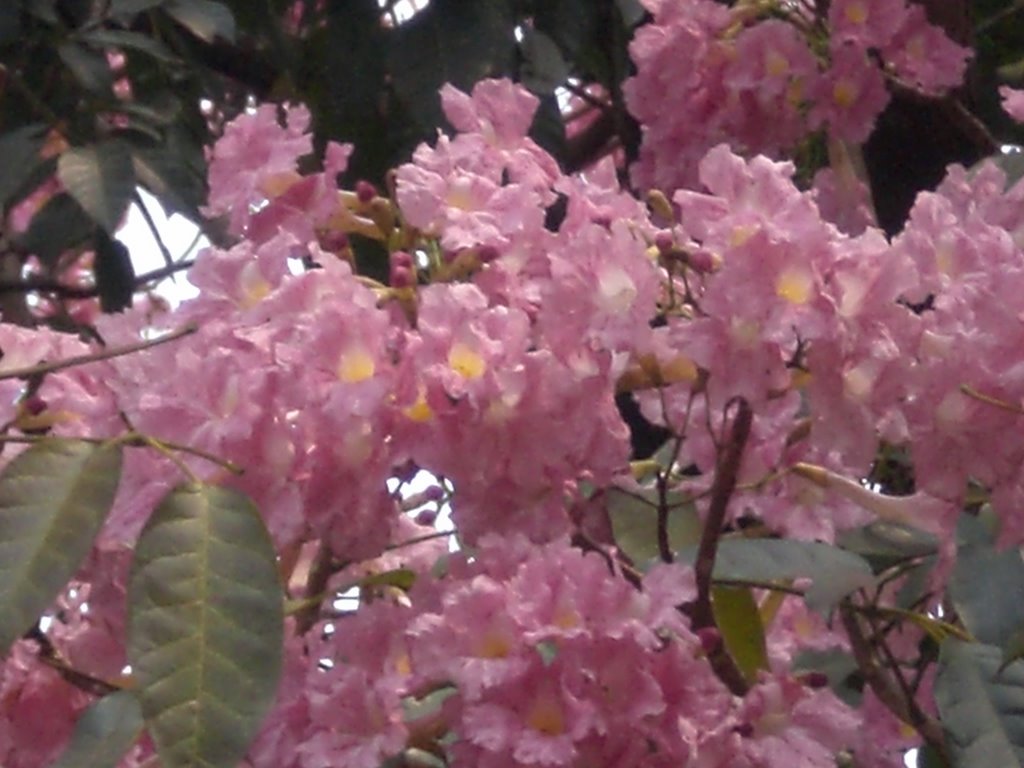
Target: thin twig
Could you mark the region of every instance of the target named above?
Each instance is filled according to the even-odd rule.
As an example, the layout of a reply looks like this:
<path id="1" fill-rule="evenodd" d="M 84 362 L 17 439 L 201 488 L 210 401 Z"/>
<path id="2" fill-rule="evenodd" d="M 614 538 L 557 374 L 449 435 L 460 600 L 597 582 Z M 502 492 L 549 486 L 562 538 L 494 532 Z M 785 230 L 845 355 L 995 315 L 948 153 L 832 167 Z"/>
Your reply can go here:
<path id="1" fill-rule="evenodd" d="M 951 764 L 942 727 L 937 720 L 921 710 L 915 701 L 906 699 L 891 678 L 886 675 L 875 656 L 871 646 L 861 629 L 855 606 L 849 598 L 842 602 L 839 612 L 842 622 L 849 638 L 852 652 L 859 669 L 865 680 L 877 697 L 895 715 L 916 730 L 929 745 L 939 753 L 946 765 Z"/>
<path id="2" fill-rule="evenodd" d="M 0 372 L 0 381 L 10 379 L 29 379 L 64 369 L 95 362 L 128 355 L 173 341 L 196 332 L 199 328 L 194 324 L 190 323 L 159 338 L 106 349 L 90 354 L 75 356 L 61 360 L 41 363 L 33 366 Z"/>
<path id="3" fill-rule="evenodd" d="M 71 286 L 54 279 L 29 278 L 14 280 L 0 279 L 0 294 L 11 293 L 52 293 L 62 298 L 75 299 L 83 299 L 94 298 L 99 295 L 99 288 L 95 286 L 85 287 Z M 166 278 L 178 272 L 189 269 L 194 264 L 193 260 L 175 262 L 169 265 L 135 276 L 134 285 L 137 290 L 149 284 Z"/>
<path id="4" fill-rule="evenodd" d="M 726 404 L 726 426 L 730 407 L 736 405 L 736 414 L 731 431 L 725 438 L 719 452 L 708 511 L 694 567 L 697 596 L 690 610 L 693 629 L 716 628 L 712 603 L 713 572 L 717 549 L 729 501 L 735 489 L 742 455 L 751 430 L 752 414 L 750 406 L 743 397 L 735 397 Z M 742 673 L 723 645 L 708 655 L 709 661 L 719 678 L 736 695 L 744 695 L 749 687 Z"/>
<path id="5" fill-rule="evenodd" d="M 171 267 L 175 263 L 170 252 L 164 243 L 158 228 L 138 190 L 133 192 L 133 199 L 144 219 L 160 251 L 166 266 Z"/>

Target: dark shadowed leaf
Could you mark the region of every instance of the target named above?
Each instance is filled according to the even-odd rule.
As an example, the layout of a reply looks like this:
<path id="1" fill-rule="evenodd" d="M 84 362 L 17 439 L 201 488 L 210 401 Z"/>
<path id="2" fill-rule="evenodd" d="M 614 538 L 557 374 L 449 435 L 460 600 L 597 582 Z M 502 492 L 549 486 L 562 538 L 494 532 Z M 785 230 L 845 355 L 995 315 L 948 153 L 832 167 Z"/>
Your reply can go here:
<path id="1" fill-rule="evenodd" d="M 14 129 L 0 136 L 0 165 L 4 170 L 0 177 L 0 205 L 5 207 L 28 180 L 34 169 L 43 162 L 39 155 L 45 140 L 45 125 L 34 123 Z"/>
<path id="2" fill-rule="evenodd" d="M 35 254 L 47 265 L 53 265 L 63 252 L 88 240 L 95 228 L 95 224 L 77 201 L 65 192 L 52 197 L 33 218 L 27 231 L 16 238 L 17 245 L 23 250 Z"/>
<path id="3" fill-rule="evenodd" d="M 0 8 L 0 48 L 17 41 L 21 33 L 21 23 L 19 9 L 17 5 L 13 3 L 5 3 Z"/>
<path id="4" fill-rule="evenodd" d="M 236 31 L 234 18 L 229 8 L 222 3 L 211 0 L 169 0 L 163 7 L 168 14 L 197 37 L 206 42 L 210 42 L 219 37 L 234 43 Z"/>
<path id="5" fill-rule="evenodd" d="M 421 126 L 430 127 L 442 124 L 443 120 L 438 91 L 447 82 L 467 92 L 479 80 L 490 77 L 500 77 L 513 71 L 516 59 L 515 18 L 509 0 L 433 0 L 430 4 L 411 20 L 392 31 L 389 59 L 395 91 L 412 116 Z"/>
<path id="6" fill-rule="evenodd" d="M 115 313 L 132 306 L 135 287 L 135 274 L 130 253 L 126 246 L 109 235 L 103 230 L 97 230 L 95 241 L 95 262 L 94 269 L 102 310 L 108 313 Z"/>
<path id="7" fill-rule="evenodd" d="M 132 148 L 132 159 L 137 179 L 146 189 L 159 199 L 165 210 L 170 213 L 180 213 L 192 219 L 199 219 L 198 208 L 205 203 L 206 194 L 205 179 L 205 166 L 200 148 L 178 132 L 171 129 L 167 136 L 166 146 L 154 148 Z"/>
<path id="8" fill-rule="evenodd" d="M 192 483 L 178 488 L 164 498 L 144 528 L 136 548 L 128 589 L 129 612 L 128 653 L 147 726 L 165 768 L 234 768 L 245 753 L 274 698 L 281 669 L 283 633 L 283 595 L 277 572 L 274 548 L 258 511 L 245 496 L 234 490 Z"/>
<path id="9" fill-rule="evenodd" d="M 165 45 L 155 38 L 139 33 L 129 31 L 103 28 L 94 28 L 81 35 L 78 39 L 87 45 L 102 50 L 110 48 L 123 49 L 145 53 L 164 63 L 179 63 L 180 59 L 171 52 Z"/>
<path id="10" fill-rule="evenodd" d="M 141 12 L 155 8 L 163 5 L 169 0 L 110 0 L 108 12 L 108 16 L 126 16 L 131 17 Z"/>
<path id="11" fill-rule="evenodd" d="M 521 81 L 524 86 L 536 92 L 547 93 L 565 83 L 570 73 L 570 69 L 560 50 L 553 40 L 547 34 L 531 29 L 527 29 L 520 45 L 523 61 L 521 72 Z"/>
<path id="12" fill-rule="evenodd" d="M 104 54 L 93 50 L 77 42 L 70 41 L 59 45 L 58 54 L 79 83 L 86 89 L 95 93 L 109 94 L 113 85 L 114 79 L 110 66 Z"/>
<path id="13" fill-rule="evenodd" d="M 0 649 L 6 651 L 13 641 L 33 625 L 79 568 L 113 503 L 120 475 L 121 447 L 53 437 L 34 445 L 13 459 L 0 474 Z"/>
<path id="14" fill-rule="evenodd" d="M 58 176 L 68 191 L 94 220 L 112 234 L 117 230 L 126 211 L 135 187 L 135 176 L 130 152 L 124 143 L 116 140 L 110 140 L 89 146 L 69 149 L 62 154 L 58 162 Z"/>
<path id="15" fill-rule="evenodd" d="M 124 690 L 104 697 L 92 704 L 80 717 L 76 725 L 69 744 L 60 757 L 50 768 L 115 768 L 123 756 L 135 743 L 142 732 L 143 724 L 141 709 L 134 693 Z"/>
<path id="16" fill-rule="evenodd" d="M 966 643 L 951 639 L 942 644 L 935 686 L 935 696 L 955 768 L 1010 768 L 1024 764 L 1024 664 L 1015 663 L 998 673 L 1002 656 L 999 648 L 989 645 Z"/>

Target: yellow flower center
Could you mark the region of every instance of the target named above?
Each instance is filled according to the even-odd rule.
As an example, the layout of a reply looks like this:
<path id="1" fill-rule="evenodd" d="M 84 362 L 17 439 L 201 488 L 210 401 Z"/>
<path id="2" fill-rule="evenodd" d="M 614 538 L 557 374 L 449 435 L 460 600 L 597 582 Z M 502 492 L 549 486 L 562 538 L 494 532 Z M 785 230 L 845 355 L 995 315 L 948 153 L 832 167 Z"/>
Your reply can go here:
<path id="1" fill-rule="evenodd" d="M 448 357 L 449 367 L 465 379 L 475 379 L 481 377 L 486 370 L 486 363 L 483 358 L 467 345 L 457 341 L 451 348 Z"/>
<path id="2" fill-rule="evenodd" d="M 372 377 L 375 372 L 375 363 L 373 357 L 364 349 L 360 347 L 355 347 L 342 354 L 337 371 L 338 379 L 345 383 L 357 383 Z"/>

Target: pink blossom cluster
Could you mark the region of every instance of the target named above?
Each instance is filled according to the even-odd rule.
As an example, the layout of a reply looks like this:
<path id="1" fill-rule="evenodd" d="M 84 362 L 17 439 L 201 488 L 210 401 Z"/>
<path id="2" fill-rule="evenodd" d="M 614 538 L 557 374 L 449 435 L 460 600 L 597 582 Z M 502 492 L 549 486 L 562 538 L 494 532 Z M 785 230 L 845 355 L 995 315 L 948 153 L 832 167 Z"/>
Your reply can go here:
<path id="1" fill-rule="evenodd" d="M 889 714 L 867 695 L 862 709 L 846 706 L 825 687 L 819 675 L 794 672 L 792 661 L 799 649 L 843 643 L 798 601 L 789 601 L 768 640 L 774 664 L 743 697 L 731 694 L 714 674 L 705 657 L 716 636 L 693 634 L 676 606 L 694 597 L 692 570 L 667 565 L 650 571 L 639 589 L 626 582 L 596 553 L 585 554 L 559 540 L 537 548 L 521 536 L 483 538 L 471 557 L 459 552 L 448 557 L 442 576 L 422 575 L 403 602 L 381 598 L 308 634 L 305 644 L 293 643 L 282 695 L 250 754 L 250 765 L 313 768 L 342 764 L 356 768 L 373 768 L 406 745 L 442 737 L 450 764 L 457 766 L 550 766 L 609 765 L 788 766 L 796 753 L 808 765 L 831 765 L 835 754 L 844 749 L 872 755 L 872 766 L 900 766 L 906 740 Z M 860 729 L 870 723 L 875 738 L 871 745 Z"/>
<path id="2" fill-rule="evenodd" d="M 969 53 L 927 20 L 922 6 L 902 0 L 832 0 L 824 17 L 803 3 L 738 4 L 731 8 L 710 0 L 644 0 L 655 21 L 638 29 L 630 48 L 638 73 L 623 85 L 628 107 L 642 124 L 643 140 L 638 161 L 631 170 L 637 186 L 672 191 L 696 183 L 699 161 L 708 149 L 724 141 L 743 154 L 781 155 L 791 151 L 813 130 L 824 129 L 832 138 L 853 143 L 865 142 L 888 99 L 887 79 L 926 93 L 937 93 L 960 84 Z"/>
<path id="3" fill-rule="evenodd" d="M 13 433 L 111 436 L 126 428 L 194 451 L 180 458 L 198 478 L 241 488 L 255 500 L 281 553 L 314 545 L 332 566 L 369 562 L 427 530 L 408 519 L 386 481 L 421 468 L 444 480 L 463 550 L 431 570 L 437 543 L 375 562 L 408 565 L 419 575 L 407 594 L 367 587 L 359 608 L 305 630 L 292 618 L 286 673 L 275 710 L 249 754 L 250 766 L 374 766 L 412 744 L 442 747 L 452 766 L 745 766 L 832 765 L 844 750 L 879 766 L 898 765 L 909 737 L 870 692 L 857 707 L 842 702 L 796 663 L 800 649 L 845 647 L 846 639 L 790 596 L 767 625 L 767 663 L 743 692 L 729 691 L 709 660 L 723 638 L 715 631 L 694 631 L 685 610 L 697 594 L 691 569 L 673 564 L 640 575 L 620 560 L 599 491 L 630 486 L 629 433 L 615 405 L 616 392 L 634 391 L 648 419 L 671 430 L 673 488 L 707 505 L 730 401 L 742 396 L 755 415 L 727 525 L 752 517 L 779 535 L 824 540 L 893 507 L 836 483 L 815 485 L 789 469 L 813 462 L 853 481 L 867 473 L 881 439 L 911 452 L 920 493 L 895 502 L 903 519 L 952 537 L 952 518 L 970 480 L 991 491 L 1007 545 L 1024 541 L 1018 478 L 1024 447 L 1013 428 L 1024 402 L 1020 349 L 1024 191 L 988 165 L 973 175 L 956 168 L 937 192 L 921 196 L 902 235 L 891 242 L 864 221 L 842 230 L 822 216 L 818 195 L 797 189 L 792 163 L 742 157 L 717 139 L 741 137 L 744 126 L 694 105 L 683 132 L 659 139 L 661 115 L 649 115 L 646 151 L 668 175 L 647 181 L 677 190 L 655 225 L 647 208 L 619 188 L 611 160 L 570 177 L 526 135 L 538 100 L 508 81 L 488 80 L 468 94 L 446 87 L 441 102 L 457 134 L 424 146 L 396 173 L 396 200 L 336 188 L 349 149 L 330 144 L 322 172 L 300 175 L 295 161 L 311 149 L 306 111 L 265 106 L 238 119 L 211 152 L 210 212 L 225 215 L 238 244 L 205 250 L 188 276 L 201 294 L 156 321 L 161 331 L 195 323 L 196 332 L 143 352 L 48 374 L 36 389 L 2 379 L 4 420 Z M 678 91 L 715 108 L 751 110 L 754 92 L 791 106 L 793 136 L 816 124 L 858 126 L 857 117 L 797 109 L 790 100 L 795 74 L 773 92 L 764 81 L 804 65 L 807 93 L 882 75 L 864 60 L 867 45 L 918 87 L 946 87 L 963 57 L 931 33 L 919 13 L 889 2 L 833 2 L 828 20 L 829 69 L 808 52 L 804 17 L 752 23 L 715 2 L 649 2 L 656 22 L 640 31 L 634 48 L 640 71 L 631 88 L 660 106 Z M 101 679 L 114 678 L 123 665 L 121 605 L 127 552 L 156 501 L 181 478 L 176 466 L 157 450 L 130 451 L 119 496 L 91 562 L 54 612 L 49 636 L 62 655 Z M 32 658 L 38 640 L 19 640 L 0 676 L 0 757 L 12 766 L 39 766 L 51 753 L 20 742 L 23 713 L 61 696 L 62 729 L 84 704 L 53 671 Z M 67 335 L 0 326 L 1 373 L 93 349 Z M 390 287 L 356 275 L 346 257 L 345 236 L 375 229 L 390 249 Z M 107 345 L 128 344 L 153 335 L 153 318 L 140 311 L 104 318 L 97 326 Z M 792 141 L 785 137 L 737 139 L 748 149 L 780 150 Z M 686 54 L 689 91 L 671 85 Z M 926 42 L 927 59 L 913 56 L 915 34 Z M 241 476 L 197 451 L 244 468 Z M 144 744 L 124 764 L 135 765 L 147 755 Z"/>

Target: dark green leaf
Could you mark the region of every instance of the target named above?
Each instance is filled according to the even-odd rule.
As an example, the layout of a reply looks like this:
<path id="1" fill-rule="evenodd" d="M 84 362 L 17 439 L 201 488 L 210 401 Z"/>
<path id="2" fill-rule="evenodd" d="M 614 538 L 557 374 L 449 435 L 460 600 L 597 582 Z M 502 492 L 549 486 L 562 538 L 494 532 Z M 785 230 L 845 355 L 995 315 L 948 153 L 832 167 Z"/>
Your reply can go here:
<path id="1" fill-rule="evenodd" d="M 965 643 L 951 639 L 942 643 L 935 685 L 935 696 L 955 768 L 1009 768 L 1024 764 L 1024 664 L 1013 664 L 998 674 L 1002 653 L 998 647 L 974 643 Z"/>
<path id="2" fill-rule="evenodd" d="M 549 36 L 566 54 L 568 58 L 575 60 L 583 46 L 589 43 L 597 33 L 600 25 L 598 4 L 588 0 L 543 0 L 538 3 L 534 17 L 534 28 Z"/>
<path id="3" fill-rule="evenodd" d="M 143 34 L 129 31 L 101 28 L 95 28 L 77 37 L 81 42 L 92 47 L 101 49 L 114 48 L 139 51 L 165 63 L 179 63 L 180 59 L 157 39 Z"/>
<path id="4" fill-rule="evenodd" d="M 229 8 L 222 3 L 211 0 L 170 0 L 164 6 L 164 10 L 179 23 L 200 39 L 209 43 L 219 37 L 234 43 L 236 32 L 234 18 Z"/>
<path id="5" fill-rule="evenodd" d="M 65 42 L 58 47 L 58 54 L 79 83 L 87 90 L 95 93 L 110 94 L 114 80 L 110 66 L 104 54 L 92 50 L 77 42 Z"/>
<path id="6" fill-rule="evenodd" d="M 33 0 L 24 5 L 27 13 L 48 23 L 56 26 L 60 22 L 55 9 L 56 4 L 55 0 Z"/>
<path id="7" fill-rule="evenodd" d="M 15 3 L 6 3 L 0 6 L 0 47 L 4 47 L 12 43 L 17 41 L 22 33 L 21 25 L 20 10 Z"/>
<path id="8" fill-rule="evenodd" d="M 123 690 L 104 697 L 92 704 L 80 717 L 76 725 L 69 744 L 58 760 L 49 768 L 115 768 L 128 750 L 134 745 L 142 731 L 143 721 L 138 701 L 133 692 Z"/>
<path id="9" fill-rule="evenodd" d="M 144 528 L 137 545 L 129 581 L 128 659 L 132 667 L 145 720 L 164 768 L 234 768 L 245 753 L 274 698 L 281 669 L 283 634 L 283 598 L 273 545 L 258 511 L 245 496 L 234 490 L 198 484 L 180 487 L 164 498 Z"/>
<path id="10" fill-rule="evenodd" d="M 489 77 L 500 77 L 513 71 L 516 58 L 516 43 L 513 32 L 516 22 L 509 0 L 433 0 L 430 4 L 414 18 L 392 30 L 389 60 L 395 91 L 413 118 L 425 127 L 441 126 L 443 119 L 438 91 L 446 82 L 468 92 L 477 81 Z"/>
<path id="11" fill-rule="evenodd" d="M 129 250 L 124 244 L 108 235 L 104 230 L 97 230 L 95 241 L 95 263 L 94 270 L 102 311 L 108 313 L 116 313 L 132 306 L 135 289 L 135 274 Z"/>
<path id="12" fill-rule="evenodd" d="M 94 220 L 112 234 L 119 228 L 135 188 L 135 175 L 130 152 L 123 142 L 116 140 L 108 140 L 90 146 L 73 148 L 64 152 L 58 161 L 58 176 L 68 191 Z"/>
<path id="13" fill-rule="evenodd" d="M 712 604 L 715 623 L 719 630 L 725 647 L 748 683 L 753 683 L 761 670 L 768 669 L 767 649 L 764 628 L 758 606 L 750 588 L 714 586 L 712 590 Z"/>
<path id="14" fill-rule="evenodd" d="M 51 198 L 33 218 L 27 231 L 16 238 L 17 245 L 24 251 L 35 254 L 47 265 L 52 265 L 68 249 L 82 244 L 87 241 L 96 227 L 90 217 L 70 195 L 62 193 Z"/>
<path id="15" fill-rule="evenodd" d="M 163 5 L 169 0 L 110 0 L 110 4 L 108 12 L 109 16 L 134 16 L 141 12 L 155 8 Z"/>
<path id="16" fill-rule="evenodd" d="M 171 131 L 166 147 L 132 149 L 132 160 L 137 180 L 148 191 L 158 198 L 166 211 L 170 213 L 180 213 L 193 220 L 199 219 L 199 207 L 204 204 L 206 195 L 205 176 L 202 170 L 202 156 L 197 147 L 185 144 Z"/>
<path id="17" fill-rule="evenodd" d="M 45 141 L 45 125 L 34 123 L 14 129 L 0 136 L 0 166 L 5 170 L 0 176 L 0 206 L 6 207 L 27 181 L 35 168 L 43 162 L 39 154 Z"/>
<path id="18" fill-rule="evenodd" d="M 646 12 L 644 8 L 638 0 L 615 0 L 616 4 L 624 23 L 631 28 L 636 26 L 644 19 Z"/>
<path id="19" fill-rule="evenodd" d="M 808 606 L 817 611 L 826 611 L 848 593 L 873 583 L 873 574 L 867 562 L 854 554 L 824 543 L 781 539 L 727 539 L 719 542 L 714 571 L 714 579 L 764 582 L 809 577 L 813 582 L 805 597 Z M 683 555 L 688 562 L 692 562 L 696 552 L 692 550 Z"/>
<path id="20" fill-rule="evenodd" d="M 564 84 L 570 75 L 570 69 L 554 41 L 546 34 L 529 28 L 524 33 L 521 48 L 523 63 L 521 71 L 521 83 L 526 87 L 536 92 L 547 93 Z"/>
<path id="21" fill-rule="evenodd" d="M 639 566 L 644 566 L 659 558 L 658 533 L 658 492 L 654 488 L 631 493 L 612 488 L 605 491 L 606 506 L 617 547 Z M 667 530 L 670 552 L 694 546 L 699 540 L 703 527 L 695 506 L 677 492 L 671 490 L 665 495 L 668 507 Z"/>
<path id="22" fill-rule="evenodd" d="M 120 446 L 102 445 L 78 440 L 51 438 L 34 445 L 13 459 L 0 474 L 0 649 L 4 650 L 33 625 L 79 568 L 113 503 L 120 475 L 121 451 Z"/>

